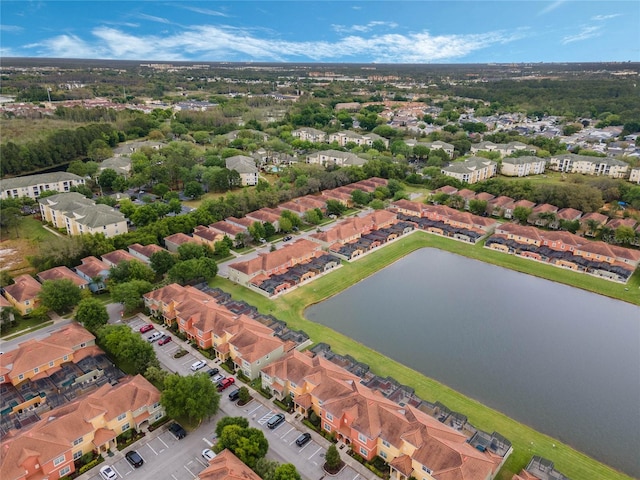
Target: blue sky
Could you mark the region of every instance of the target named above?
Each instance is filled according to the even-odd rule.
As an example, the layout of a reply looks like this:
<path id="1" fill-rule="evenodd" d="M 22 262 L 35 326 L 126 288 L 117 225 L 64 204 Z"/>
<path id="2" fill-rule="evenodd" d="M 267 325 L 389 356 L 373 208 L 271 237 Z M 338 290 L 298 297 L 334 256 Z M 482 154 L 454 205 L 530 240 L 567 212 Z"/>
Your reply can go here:
<path id="1" fill-rule="evenodd" d="M 586 0 L 532 1 L 525 0 L 481 1 L 293 1 L 118 1 L 63 1 L 3 0 L 0 4 L 0 55 L 4 57 L 42 57 L 150 60 L 291 62 L 466 63 L 640 61 L 640 2 L 636 0 L 610 1 Z"/>

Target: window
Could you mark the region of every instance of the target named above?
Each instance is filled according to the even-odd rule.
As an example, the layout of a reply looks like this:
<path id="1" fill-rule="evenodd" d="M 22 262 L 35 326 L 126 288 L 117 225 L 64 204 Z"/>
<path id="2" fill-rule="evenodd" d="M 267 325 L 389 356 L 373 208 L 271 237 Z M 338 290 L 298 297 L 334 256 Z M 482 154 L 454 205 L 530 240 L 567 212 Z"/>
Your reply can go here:
<path id="1" fill-rule="evenodd" d="M 49 367 L 53 367 L 54 365 L 54 361 L 50 361 L 49 363 Z"/>
<path id="2" fill-rule="evenodd" d="M 82 436 L 78 438 L 79 439 L 74 440 L 73 445 L 75 446 L 83 442 L 83 438 Z"/>
<path id="3" fill-rule="evenodd" d="M 159 407 L 160 406 L 160 402 L 155 402 L 157 403 L 154 403 L 152 408 L 155 409 Z"/>
<path id="4" fill-rule="evenodd" d="M 429 474 L 433 473 L 432 472 L 429 468 L 423 465 L 422 468 L 423 471 Z"/>
<path id="5" fill-rule="evenodd" d="M 118 421 L 124 420 L 126 417 L 126 413 L 121 413 L 123 414 L 120 414 L 117 418 Z"/>
<path id="6" fill-rule="evenodd" d="M 24 379 L 24 375 L 23 374 L 19 374 L 18 377 L 19 381 L 20 380 Z"/>
<path id="7" fill-rule="evenodd" d="M 69 359 L 68 355 L 66 355 L 63 357 L 63 361 L 68 361 L 68 357 Z"/>
<path id="8" fill-rule="evenodd" d="M 359 433 L 358 436 L 358 440 L 363 443 L 366 443 L 367 441 L 367 439 L 363 434 Z"/>
<path id="9" fill-rule="evenodd" d="M 297 384 L 293 382 L 290 382 L 291 388 L 297 388 Z"/>
<path id="10" fill-rule="evenodd" d="M 65 461 L 65 455 L 62 455 L 54 460 L 54 466 L 58 466 L 59 465 Z"/>
<path id="11" fill-rule="evenodd" d="M 78 451 L 73 453 L 73 459 L 74 461 L 77 460 L 82 457 L 83 453 L 82 454 L 82 450 L 80 450 Z"/>
<path id="12" fill-rule="evenodd" d="M 379 454 L 383 459 L 387 459 L 387 455 L 386 452 L 382 451 L 380 451 Z"/>
<path id="13" fill-rule="evenodd" d="M 122 432 L 123 432 L 129 429 L 131 424 L 127 423 L 122 426 Z"/>
<path id="14" fill-rule="evenodd" d="M 39 367 L 35 367 L 34 369 L 34 373 L 36 373 L 36 375 L 39 371 Z"/>
<path id="15" fill-rule="evenodd" d="M 324 429 L 329 432 L 331 432 L 331 425 L 327 423 L 324 424 Z"/>
<path id="16" fill-rule="evenodd" d="M 70 473 L 70 466 L 68 465 L 59 471 L 59 476 L 62 477 Z"/>
<path id="17" fill-rule="evenodd" d="M 382 444 L 386 447 L 390 447 L 390 443 L 388 441 L 384 440 L 382 440 Z"/>
<path id="18" fill-rule="evenodd" d="M 326 412 L 325 415 L 327 419 L 327 420 L 332 421 L 333 421 L 333 416 L 328 412 Z"/>
<path id="19" fill-rule="evenodd" d="M 365 448 L 361 447 L 360 446 L 360 451 L 361 455 L 365 456 L 364 457 L 368 456 L 368 452 Z"/>

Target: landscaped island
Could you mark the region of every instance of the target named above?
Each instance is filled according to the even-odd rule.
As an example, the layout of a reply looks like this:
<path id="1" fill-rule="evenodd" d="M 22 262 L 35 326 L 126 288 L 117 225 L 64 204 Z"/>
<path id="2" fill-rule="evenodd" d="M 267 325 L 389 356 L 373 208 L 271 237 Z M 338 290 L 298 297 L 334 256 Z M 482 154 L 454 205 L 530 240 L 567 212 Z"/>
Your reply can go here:
<path id="1" fill-rule="evenodd" d="M 272 313 L 289 324 L 291 328 L 302 329 L 316 342 L 327 342 L 335 352 L 352 355 L 359 361 L 367 363 L 376 374 L 383 376 L 391 376 L 401 383 L 412 386 L 420 397 L 429 401 L 439 401 L 453 410 L 466 414 L 474 425 L 488 431 L 498 431 L 513 443 L 514 452 L 497 478 L 508 479 L 526 465 L 534 454 L 554 461 L 556 468 L 570 478 L 630 478 L 559 442 L 511 419 L 371 349 L 328 328 L 304 319 L 304 308 L 338 293 L 415 250 L 425 247 L 434 247 L 588 290 L 640 305 L 640 275 L 636 271 L 626 286 L 487 250 L 480 245 L 473 246 L 420 232 L 416 232 L 373 253 L 353 264 L 346 264 L 339 270 L 340 274 L 330 274 L 275 300 L 269 300 L 257 294 L 223 279 L 215 279 L 213 284 L 254 305 L 266 313 Z"/>

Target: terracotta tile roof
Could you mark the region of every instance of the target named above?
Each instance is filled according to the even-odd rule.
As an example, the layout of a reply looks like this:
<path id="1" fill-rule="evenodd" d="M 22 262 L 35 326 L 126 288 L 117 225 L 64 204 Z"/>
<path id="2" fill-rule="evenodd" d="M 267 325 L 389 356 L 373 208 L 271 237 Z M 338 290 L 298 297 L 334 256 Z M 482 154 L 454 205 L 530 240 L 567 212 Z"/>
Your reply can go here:
<path id="1" fill-rule="evenodd" d="M 617 218 L 609 220 L 606 224 L 606 226 L 614 230 L 622 226 L 626 226 L 632 228 L 636 225 L 637 221 L 632 218 Z"/>
<path id="2" fill-rule="evenodd" d="M 450 195 L 456 194 L 458 191 L 458 189 L 452 186 L 446 185 L 444 186 L 439 188 L 433 191 L 432 193 L 442 193 Z"/>
<path id="3" fill-rule="evenodd" d="M 67 279 L 72 281 L 76 286 L 81 287 L 87 285 L 89 282 L 79 276 L 67 267 L 65 266 L 60 266 L 38 273 L 39 280 L 43 282 L 49 280 L 56 280 Z"/>
<path id="4" fill-rule="evenodd" d="M 303 352 L 293 350 L 281 358 L 262 369 L 263 372 L 272 377 L 291 381 L 298 385 L 302 385 L 306 379 L 315 385 L 319 385 L 322 378 L 327 377 L 333 377 L 345 380 L 350 380 L 354 382 L 360 381 L 359 377 L 349 372 L 332 362 L 320 356 L 311 357 Z"/>
<path id="5" fill-rule="evenodd" d="M 0 294 L 0 308 L 11 307 L 12 307 L 12 304 L 2 296 Z"/>
<path id="6" fill-rule="evenodd" d="M 481 192 L 477 194 L 474 199 L 482 201 L 486 201 L 488 202 L 493 199 L 495 198 L 495 196 L 489 193 L 485 192 Z"/>
<path id="7" fill-rule="evenodd" d="M 184 287 L 176 283 L 174 283 L 147 293 L 143 295 L 144 298 L 154 301 L 163 303 L 168 305 L 173 302 L 177 304 L 193 299 L 203 302 L 209 301 L 214 302 L 213 298 L 199 290 L 190 286 Z"/>
<path id="8" fill-rule="evenodd" d="M 310 209 L 310 208 L 304 206 L 295 202 L 296 201 L 289 201 L 287 202 L 282 204 L 279 206 L 283 209 L 289 210 L 296 213 L 303 213 Z"/>
<path id="9" fill-rule="evenodd" d="M 581 217 L 580 221 L 582 224 L 586 224 L 589 220 L 594 220 L 600 224 L 601 225 L 605 224 L 609 218 L 605 215 L 597 212 L 592 212 L 586 214 Z"/>
<path id="10" fill-rule="evenodd" d="M 313 209 L 318 208 L 322 209 L 326 208 L 326 199 L 316 196 L 311 195 L 307 195 L 299 198 L 295 202 L 299 204 L 309 208 L 309 209 Z"/>
<path id="11" fill-rule="evenodd" d="M 93 256 L 89 256 L 81 260 L 82 264 L 74 268 L 91 279 L 99 276 L 104 271 L 108 272 L 111 267 L 99 259 Z"/>
<path id="12" fill-rule="evenodd" d="M 261 480 L 261 478 L 240 460 L 230 451 L 225 449 L 209 462 L 209 466 L 202 471 L 197 477 L 201 480 Z"/>
<path id="13" fill-rule="evenodd" d="M 396 201 L 391 204 L 391 206 L 400 209 L 408 211 L 415 212 L 416 216 L 420 216 L 424 205 L 418 202 L 409 201 L 409 200 L 402 199 Z"/>
<path id="14" fill-rule="evenodd" d="M 473 199 L 476 194 L 477 193 L 473 191 L 468 189 L 461 189 L 454 195 L 457 195 L 467 200 Z"/>
<path id="15" fill-rule="evenodd" d="M 207 242 L 214 242 L 218 241 L 222 239 L 224 235 L 207 226 L 200 225 L 195 227 L 193 233 L 193 237 L 202 239 Z"/>
<path id="16" fill-rule="evenodd" d="M 129 252 L 134 251 L 140 254 L 145 257 L 149 258 L 155 253 L 162 251 L 166 251 L 165 249 L 155 244 L 142 245 L 138 243 L 136 243 L 128 246 Z"/>
<path id="17" fill-rule="evenodd" d="M 21 302 L 35 298 L 42 288 L 41 284 L 31 276 L 27 274 L 24 274 L 13 278 L 13 284 L 4 287 L 5 291 L 18 301 Z"/>
<path id="18" fill-rule="evenodd" d="M 103 261 L 109 265 L 117 265 L 121 262 L 126 261 L 130 261 L 134 260 L 139 261 L 138 259 L 128 252 L 124 250 L 120 249 L 106 254 L 101 257 Z"/>
<path id="19" fill-rule="evenodd" d="M 582 212 L 576 209 L 570 208 L 562 208 L 557 213 L 557 218 L 563 220 L 572 221 L 578 219 L 582 216 Z"/>
<path id="20" fill-rule="evenodd" d="M 406 455 L 402 455 L 393 459 L 389 464 L 392 467 L 407 477 L 411 476 L 413 471 L 412 460 L 410 456 Z"/>
<path id="21" fill-rule="evenodd" d="M 561 242 L 564 244 L 572 246 L 579 246 L 585 243 L 585 239 L 584 238 L 566 231 L 541 231 L 540 233 L 545 242 Z"/>
<path id="22" fill-rule="evenodd" d="M 261 209 L 250 213 L 246 215 L 246 218 L 263 223 L 267 222 L 274 223 L 279 220 L 279 216 L 269 211 L 263 210 L 265 209 Z"/>
<path id="23" fill-rule="evenodd" d="M 496 207 L 505 207 L 514 201 L 511 197 L 505 196 L 500 196 L 495 198 L 488 201 L 488 204 L 493 206 Z"/>
<path id="24" fill-rule="evenodd" d="M 546 204 L 540 204 L 533 207 L 533 214 L 548 213 L 548 212 L 555 213 L 558 211 L 558 207 L 555 206 L 550 204 L 544 203 Z"/>
<path id="25" fill-rule="evenodd" d="M 523 199 L 516 201 L 514 204 L 514 208 L 521 206 L 527 208 L 532 208 L 536 205 L 535 202 L 530 201 L 525 199 Z"/>
<path id="26" fill-rule="evenodd" d="M 224 235 L 228 236 L 233 240 L 237 234 L 245 232 L 246 230 L 245 228 L 238 226 L 226 221 L 220 221 L 209 225 L 210 228 Z"/>
<path id="27" fill-rule="evenodd" d="M 504 223 L 495 228 L 496 233 L 500 233 L 509 234 L 526 238 L 534 240 L 540 242 L 544 239 L 541 235 L 541 231 L 535 227 L 519 225 L 514 223 Z"/>
<path id="28" fill-rule="evenodd" d="M 168 236 L 164 238 L 165 244 L 168 242 L 179 246 L 185 243 L 193 242 L 195 240 L 190 236 L 181 232 Z"/>
<path id="29" fill-rule="evenodd" d="M 252 363 L 260 359 L 266 355 L 284 347 L 284 342 L 278 338 L 274 336 L 274 331 L 256 321 L 243 315 L 238 321 L 241 328 L 228 342 L 234 346 L 242 359 Z"/>
<path id="30" fill-rule="evenodd" d="M 246 217 L 237 218 L 235 217 L 227 217 L 225 221 L 238 225 L 245 228 L 246 229 L 251 226 L 254 222 L 255 221 L 251 219 Z"/>
<path id="31" fill-rule="evenodd" d="M 322 196 L 330 200 L 336 200 L 341 201 L 346 203 L 351 201 L 351 195 L 346 193 L 335 191 L 337 190 L 325 190 L 322 192 Z"/>
<path id="32" fill-rule="evenodd" d="M 303 239 L 299 239 L 293 243 L 272 252 L 258 254 L 258 256 L 252 259 L 232 264 L 228 267 L 249 275 L 265 272 L 291 265 L 299 259 L 305 257 L 312 256 L 321 249 L 320 245 L 309 240 Z"/>

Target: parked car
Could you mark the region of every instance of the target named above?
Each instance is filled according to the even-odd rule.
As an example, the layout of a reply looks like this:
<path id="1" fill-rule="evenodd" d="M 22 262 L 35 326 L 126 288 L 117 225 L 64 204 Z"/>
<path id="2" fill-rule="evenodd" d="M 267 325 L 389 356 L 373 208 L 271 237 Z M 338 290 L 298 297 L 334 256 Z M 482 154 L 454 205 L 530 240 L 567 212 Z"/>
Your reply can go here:
<path id="1" fill-rule="evenodd" d="M 197 371 L 201 369 L 206 366 L 206 362 L 202 361 L 203 360 L 199 360 L 194 363 L 190 367 L 192 371 Z"/>
<path id="2" fill-rule="evenodd" d="M 267 427 L 270 429 L 274 429 L 286 420 L 284 414 L 278 413 L 273 416 L 267 421 Z"/>
<path id="3" fill-rule="evenodd" d="M 204 449 L 202 452 L 202 456 L 208 461 L 212 460 L 217 455 L 210 449 Z"/>
<path id="4" fill-rule="evenodd" d="M 163 335 L 158 341 L 158 345 L 164 345 L 172 341 L 172 337 L 168 335 Z"/>
<path id="5" fill-rule="evenodd" d="M 267 242 L 266 239 L 262 238 L 260 238 L 259 241 L 261 244 L 265 244 Z"/>
<path id="6" fill-rule="evenodd" d="M 224 390 L 229 387 L 235 383 L 235 379 L 231 377 L 229 377 L 220 381 L 218 384 L 217 390 L 220 392 Z"/>
<path id="7" fill-rule="evenodd" d="M 147 337 L 147 340 L 152 343 L 160 339 L 163 335 L 161 332 L 154 332 L 153 334 Z"/>
<path id="8" fill-rule="evenodd" d="M 290 241 L 293 237 L 291 235 L 287 235 L 283 237 L 283 241 L 285 242 Z"/>
<path id="9" fill-rule="evenodd" d="M 207 372 L 210 377 L 212 377 L 218 374 L 219 373 L 219 369 L 217 368 L 212 368 L 207 371 Z"/>
<path id="10" fill-rule="evenodd" d="M 104 466 L 99 469 L 100 475 L 104 480 L 114 480 L 118 479 L 118 476 L 113 468 L 107 465 Z"/>
<path id="11" fill-rule="evenodd" d="M 135 468 L 139 468 L 143 465 L 144 461 L 140 455 L 134 450 L 127 452 L 125 455 L 126 460 Z"/>
<path id="12" fill-rule="evenodd" d="M 306 432 L 302 434 L 296 439 L 296 445 L 300 446 L 301 447 L 303 446 L 311 440 L 311 434 Z"/>
<path id="13" fill-rule="evenodd" d="M 170 425 L 169 424 L 168 430 L 179 440 L 184 438 L 187 434 L 186 430 L 179 424 L 175 422 Z"/>
<path id="14" fill-rule="evenodd" d="M 232 401 L 234 401 L 238 399 L 240 394 L 240 389 L 237 388 L 235 389 L 229 393 L 228 398 Z"/>
<path id="15" fill-rule="evenodd" d="M 225 376 L 221 374 L 216 374 L 211 378 L 212 382 L 217 384 L 225 378 Z"/>
<path id="16" fill-rule="evenodd" d="M 146 324 L 142 326 L 141 326 L 139 330 L 140 333 L 145 333 L 149 331 L 154 329 L 154 325 L 152 324 Z"/>

